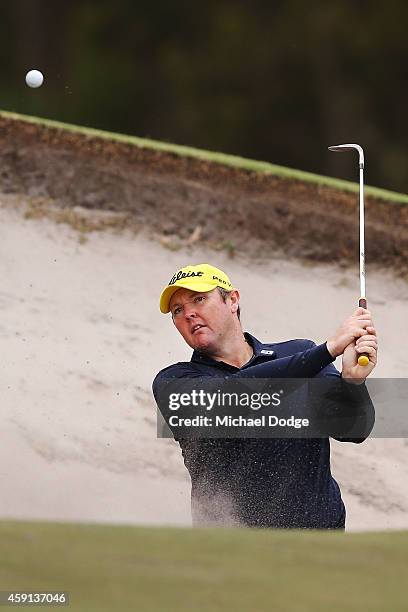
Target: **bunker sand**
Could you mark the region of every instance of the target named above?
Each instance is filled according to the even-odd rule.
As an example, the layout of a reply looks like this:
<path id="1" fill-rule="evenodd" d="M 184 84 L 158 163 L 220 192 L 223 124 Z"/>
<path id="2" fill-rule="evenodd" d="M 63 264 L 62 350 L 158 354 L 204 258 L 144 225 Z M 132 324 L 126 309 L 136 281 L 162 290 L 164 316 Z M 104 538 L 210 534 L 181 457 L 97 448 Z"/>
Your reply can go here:
<path id="1" fill-rule="evenodd" d="M 0 451 L 2 494 L 0 502 L 0 518 L 111 522 L 159 525 L 190 525 L 189 479 L 177 444 L 171 440 L 157 440 L 155 406 L 150 389 L 152 380 L 159 369 L 176 361 L 190 359 L 190 350 L 176 332 L 169 318 L 159 313 L 157 296 L 175 270 L 188 263 L 210 262 L 226 270 L 242 294 L 241 302 L 243 327 L 264 341 L 279 341 L 302 336 L 323 342 L 345 315 L 354 309 L 358 295 L 358 268 L 342 269 L 334 265 L 306 264 L 279 258 L 258 262 L 238 253 L 232 259 L 226 250 L 215 251 L 198 240 L 171 250 L 168 244 L 153 239 L 144 231 L 106 229 L 86 233 L 45 214 L 32 215 L 36 198 L 5 194 L 0 196 L 1 257 L 0 326 L 5 356 L 2 369 L 3 399 L 0 407 L 4 433 Z M 408 441 L 401 439 L 378 439 L 355 445 L 332 442 L 333 474 L 339 482 L 348 511 L 348 530 L 408 528 L 408 488 L 400 485 L 408 479 Z M 368 297 L 380 338 L 379 364 L 374 374 L 379 377 L 407 377 L 408 359 L 400 330 L 405 329 L 408 298 L 407 282 L 368 265 Z M 96 225 L 106 218 L 102 213 L 76 210 Z"/>

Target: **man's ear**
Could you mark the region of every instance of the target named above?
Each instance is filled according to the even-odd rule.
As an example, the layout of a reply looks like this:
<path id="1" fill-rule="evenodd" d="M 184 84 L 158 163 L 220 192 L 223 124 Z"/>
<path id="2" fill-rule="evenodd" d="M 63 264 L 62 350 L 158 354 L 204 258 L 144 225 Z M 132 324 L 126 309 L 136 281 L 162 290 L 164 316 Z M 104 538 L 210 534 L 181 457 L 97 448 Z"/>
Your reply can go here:
<path id="1" fill-rule="evenodd" d="M 236 312 L 238 310 L 239 304 L 240 295 L 238 289 L 237 291 L 236 289 L 232 291 L 230 295 L 231 303 L 231 310 L 232 312 Z"/>

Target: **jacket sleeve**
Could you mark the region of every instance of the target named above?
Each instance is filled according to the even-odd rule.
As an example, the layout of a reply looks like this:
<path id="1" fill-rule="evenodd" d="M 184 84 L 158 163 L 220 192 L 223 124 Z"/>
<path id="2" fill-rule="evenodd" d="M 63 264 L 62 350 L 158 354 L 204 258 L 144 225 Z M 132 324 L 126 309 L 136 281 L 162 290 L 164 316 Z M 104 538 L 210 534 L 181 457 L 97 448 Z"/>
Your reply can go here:
<path id="1" fill-rule="evenodd" d="M 375 409 L 365 383 L 356 385 L 348 382 L 342 378 L 342 374 L 335 368 L 334 364 L 329 364 L 315 377 L 319 379 L 325 378 L 328 383 L 326 398 L 327 427 L 329 436 L 341 442 L 361 443 L 370 435 L 375 423 Z M 346 435 L 346 429 L 356 432 L 362 435 Z"/>
<path id="2" fill-rule="evenodd" d="M 338 441 L 345 442 L 361 443 L 369 436 L 374 426 L 375 420 L 375 409 L 365 383 L 357 385 L 349 383 L 340 376 L 340 388 L 338 398 L 336 401 L 342 419 L 350 424 L 351 435 L 342 430 L 340 436 L 335 430 L 329 431 L 329 435 Z"/>
<path id="3" fill-rule="evenodd" d="M 236 373 L 228 376 L 231 378 L 299 378 L 308 378 L 316 376 L 326 367 L 333 362 L 335 358 L 329 353 L 326 343 L 316 346 L 313 342 L 313 346 L 303 351 L 298 352 L 293 355 L 273 360 L 245 368 Z"/>
<path id="4" fill-rule="evenodd" d="M 326 367 L 334 361 L 334 359 L 329 352 L 325 343 L 317 346 L 312 342 L 313 346 L 303 351 L 298 352 L 293 355 L 265 362 L 242 369 L 237 372 L 226 374 L 220 372 L 219 378 L 228 379 L 260 378 L 264 379 L 273 378 L 307 378 L 316 376 Z M 167 379 L 184 378 L 203 378 L 207 376 L 195 368 L 191 362 L 180 362 L 162 370 L 155 378 L 152 385 L 153 393 L 156 397 L 157 393 L 157 389 L 160 382 Z"/>

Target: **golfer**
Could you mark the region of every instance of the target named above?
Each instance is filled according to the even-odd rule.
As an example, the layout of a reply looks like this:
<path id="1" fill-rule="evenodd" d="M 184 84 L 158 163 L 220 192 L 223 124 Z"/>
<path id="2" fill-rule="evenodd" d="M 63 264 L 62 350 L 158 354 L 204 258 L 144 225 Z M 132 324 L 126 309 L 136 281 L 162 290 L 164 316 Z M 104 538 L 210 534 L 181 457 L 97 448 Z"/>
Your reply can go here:
<path id="1" fill-rule="evenodd" d="M 153 392 L 157 402 L 160 384 L 167 380 L 206 377 L 257 378 L 312 377 L 337 377 L 348 412 L 358 410 L 366 422 L 365 437 L 353 438 L 337 437 L 341 441 L 361 443 L 373 428 L 374 409 L 364 383 L 365 379 L 375 367 L 377 358 L 377 339 L 370 312 L 362 308 L 357 308 L 325 343 L 317 346 L 310 340 L 292 340 L 276 343 L 264 343 L 242 329 L 240 320 L 239 293 L 223 271 L 209 264 L 187 265 L 175 273 L 159 298 L 161 313 L 170 313 L 175 327 L 193 351 L 190 361 L 173 364 L 158 373 L 153 383 Z M 191 504 L 193 525 L 236 525 L 275 528 L 344 529 L 346 513 L 338 485 L 330 473 L 330 444 L 328 436 L 317 438 L 224 438 L 176 439 L 180 445 L 185 464 L 191 477 Z M 367 366 L 359 366 L 357 359 L 362 352 L 370 358 Z M 338 372 L 332 362 L 342 354 L 342 373 Z"/>

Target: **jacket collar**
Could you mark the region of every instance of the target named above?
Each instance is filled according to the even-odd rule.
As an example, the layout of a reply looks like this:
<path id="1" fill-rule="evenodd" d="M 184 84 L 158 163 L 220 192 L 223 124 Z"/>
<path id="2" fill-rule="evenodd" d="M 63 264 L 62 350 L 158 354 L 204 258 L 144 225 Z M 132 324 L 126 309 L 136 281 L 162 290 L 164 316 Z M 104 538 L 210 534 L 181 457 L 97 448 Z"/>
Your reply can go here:
<path id="1" fill-rule="evenodd" d="M 256 338 L 248 332 L 244 332 L 244 336 L 246 340 L 251 346 L 254 352 L 251 362 L 256 358 L 266 358 L 269 360 L 275 358 L 276 356 L 275 352 L 271 348 L 271 344 L 265 344 L 261 342 Z M 194 350 L 191 358 L 191 362 L 204 363 L 210 365 L 218 365 L 223 362 L 218 361 L 209 356 Z"/>

